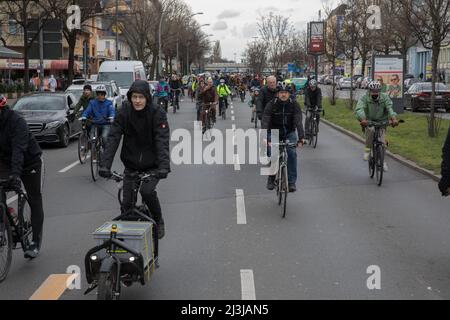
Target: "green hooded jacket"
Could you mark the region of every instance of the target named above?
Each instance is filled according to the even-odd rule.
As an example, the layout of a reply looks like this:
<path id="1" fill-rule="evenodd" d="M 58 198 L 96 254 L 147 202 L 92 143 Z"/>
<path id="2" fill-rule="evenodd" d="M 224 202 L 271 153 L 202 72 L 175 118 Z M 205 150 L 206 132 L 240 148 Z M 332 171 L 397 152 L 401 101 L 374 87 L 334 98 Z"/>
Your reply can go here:
<path id="1" fill-rule="evenodd" d="M 90 97 L 86 97 L 83 95 L 82 95 L 79 101 L 76 105 L 74 109 L 74 111 L 77 116 L 81 116 L 82 112 L 82 111 L 86 110 L 88 106 L 90 101 L 94 99 L 94 97 L 92 94 Z"/>
<path id="2" fill-rule="evenodd" d="M 357 104 L 356 111 L 355 109 L 356 116 L 359 121 L 366 119 L 370 121 L 376 122 L 380 122 L 387 121 L 392 118 L 395 118 L 397 115 L 393 109 L 393 105 L 392 101 L 387 94 L 381 93 L 378 101 L 373 100 L 369 93 L 360 98 Z"/>

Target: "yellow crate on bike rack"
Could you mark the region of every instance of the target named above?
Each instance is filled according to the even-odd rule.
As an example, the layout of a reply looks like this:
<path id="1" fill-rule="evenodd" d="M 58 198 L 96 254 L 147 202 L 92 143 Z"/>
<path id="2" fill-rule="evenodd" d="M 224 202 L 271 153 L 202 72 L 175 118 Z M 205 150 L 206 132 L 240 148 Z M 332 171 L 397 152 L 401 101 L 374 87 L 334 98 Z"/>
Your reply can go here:
<path id="1" fill-rule="evenodd" d="M 98 244 L 99 245 L 103 244 L 105 240 L 109 240 L 111 235 L 111 230 L 113 225 L 117 225 L 117 239 L 121 240 L 134 249 L 142 254 L 144 261 L 144 267 L 147 267 L 151 262 L 154 256 L 154 253 L 152 233 L 153 224 L 149 222 L 118 221 L 117 221 L 113 221 L 109 222 L 106 222 L 93 233 L 94 240 L 97 240 Z M 114 253 L 119 254 L 126 254 L 120 248 Z"/>

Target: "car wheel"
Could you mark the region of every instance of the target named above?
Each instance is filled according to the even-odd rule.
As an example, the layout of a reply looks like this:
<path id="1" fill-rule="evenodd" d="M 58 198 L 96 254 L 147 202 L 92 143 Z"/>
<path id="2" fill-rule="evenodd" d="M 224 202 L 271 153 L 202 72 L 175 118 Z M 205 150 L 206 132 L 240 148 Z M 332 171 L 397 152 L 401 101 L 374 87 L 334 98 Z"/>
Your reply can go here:
<path id="1" fill-rule="evenodd" d="M 68 147 L 70 139 L 70 130 L 68 125 L 66 124 L 65 124 L 62 129 L 60 136 L 60 141 L 59 146 L 63 148 L 64 148 Z"/>

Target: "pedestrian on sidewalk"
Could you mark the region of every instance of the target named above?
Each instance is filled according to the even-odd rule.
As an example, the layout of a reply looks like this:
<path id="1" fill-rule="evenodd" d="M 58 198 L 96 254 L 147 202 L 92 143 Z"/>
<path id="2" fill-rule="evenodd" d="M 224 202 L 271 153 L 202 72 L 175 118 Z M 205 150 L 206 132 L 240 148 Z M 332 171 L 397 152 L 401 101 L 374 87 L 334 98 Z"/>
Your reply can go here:
<path id="1" fill-rule="evenodd" d="M 52 93 L 56 92 L 57 84 L 57 82 L 55 78 L 54 79 L 54 75 L 51 75 L 50 79 L 49 80 L 49 86 L 50 90 Z"/>

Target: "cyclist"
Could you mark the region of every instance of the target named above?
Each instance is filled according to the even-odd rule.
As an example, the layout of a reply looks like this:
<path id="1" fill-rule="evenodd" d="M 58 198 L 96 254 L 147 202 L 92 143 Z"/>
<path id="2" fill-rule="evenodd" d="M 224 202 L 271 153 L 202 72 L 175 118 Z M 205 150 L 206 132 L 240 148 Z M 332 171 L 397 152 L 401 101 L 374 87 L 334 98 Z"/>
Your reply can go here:
<path id="1" fill-rule="evenodd" d="M 20 189 L 23 181 L 31 211 L 31 221 L 33 233 L 32 241 L 24 254 L 25 258 L 32 259 L 36 258 L 39 254 L 40 248 L 40 236 L 43 229 L 44 215 L 42 199 L 42 172 L 43 162 L 41 158 L 42 152 L 37 142 L 34 137 L 29 131 L 27 123 L 19 114 L 8 107 L 6 98 L 0 95 L 0 179 L 9 179 L 11 188 Z"/>
<path id="2" fill-rule="evenodd" d="M 244 81 L 241 81 L 239 87 L 239 94 L 243 94 L 244 96 L 244 100 L 245 98 L 247 89 L 246 85 Z"/>
<path id="3" fill-rule="evenodd" d="M 305 91 L 305 95 L 304 102 L 306 111 L 305 128 L 305 134 L 308 139 L 311 133 L 309 131 L 309 123 L 312 116 L 312 112 L 317 106 L 317 110 L 320 114 L 323 110 L 322 107 L 322 94 L 321 90 L 318 86 L 316 79 L 311 79 Z"/>
<path id="4" fill-rule="evenodd" d="M 166 113 L 168 109 L 168 105 L 170 90 L 170 88 L 166 81 L 164 77 L 161 77 L 156 89 L 156 95 L 158 98 L 158 104 L 160 104 L 161 102 L 165 105 L 164 106 Z"/>
<path id="5" fill-rule="evenodd" d="M 112 122 L 114 121 L 115 114 L 115 110 L 113 105 L 111 101 L 106 98 L 107 90 L 104 85 L 98 85 L 95 90 L 97 98 L 91 101 L 90 102 L 87 109 L 83 112 L 82 119 L 84 123 L 86 120 L 92 118 L 92 127 L 94 130 L 91 130 L 91 138 L 93 138 L 95 134 L 95 130 L 96 126 L 99 130 L 99 134 L 102 138 L 104 142 L 106 142 L 110 131 Z"/>
<path id="6" fill-rule="evenodd" d="M 201 113 L 203 104 L 203 101 L 201 97 L 200 98 L 200 94 L 202 91 L 206 86 L 205 82 L 202 77 L 199 81 L 199 84 L 198 84 L 194 94 L 195 95 L 196 107 L 197 117 L 197 121 L 200 121 L 201 117 Z"/>
<path id="7" fill-rule="evenodd" d="M 280 82 L 277 89 L 278 93 L 277 98 L 268 103 L 263 114 L 261 127 L 270 131 L 274 129 L 279 130 L 279 137 L 280 141 L 284 141 L 289 140 L 290 143 L 297 143 L 297 147 L 300 148 L 305 143 L 304 138 L 304 132 L 302 120 L 302 112 L 300 106 L 297 101 L 291 99 L 292 87 L 284 82 Z M 288 148 L 288 176 L 289 192 L 294 192 L 298 189 L 296 187 L 297 177 L 297 154 L 295 148 Z M 276 176 L 268 176 L 267 189 L 272 191 L 275 187 L 275 180 Z M 270 132 L 269 134 L 269 145 L 270 143 Z M 270 148 L 269 150 L 269 158 L 270 156 Z"/>
<path id="8" fill-rule="evenodd" d="M 228 98 L 231 94 L 231 91 L 229 87 L 225 84 L 225 80 L 221 78 L 219 86 L 217 88 L 217 93 L 219 97 L 219 115 L 221 115 L 224 107 L 227 109 L 228 109 Z"/>
<path id="9" fill-rule="evenodd" d="M 267 78 L 267 85 L 262 88 L 259 94 L 259 98 L 257 101 L 257 112 L 261 114 L 263 114 L 266 106 L 270 102 L 277 97 L 277 84 L 276 77 L 272 76 L 271 76 Z"/>
<path id="10" fill-rule="evenodd" d="M 251 120 L 252 124 L 256 119 L 255 120 L 254 115 L 256 115 L 257 119 L 261 119 L 261 114 L 258 114 L 257 111 L 257 101 L 259 97 L 260 90 L 258 87 L 254 87 L 253 89 L 252 87 L 252 98 L 250 102 L 249 101 L 249 105 L 252 109 L 252 116 Z"/>
<path id="11" fill-rule="evenodd" d="M 218 102 L 219 98 L 216 88 L 214 87 L 212 78 L 207 79 L 207 84 L 201 92 L 200 91 L 199 97 L 203 103 L 203 108 L 201 114 L 201 119 L 203 128 L 201 129 L 204 134 L 206 131 L 206 117 L 205 119 L 206 114 L 206 110 L 210 110 L 211 114 L 212 122 L 216 124 L 216 106 Z"/>
<path id="12" fill-rule="evenodd" d="M 156 187 L 160 179 L 166 179 L 170 171 L 170 155 L 169 151 L 170 131 L 167 119 L 167 113 L 160 107 L 153 104 L 149 86 L 146 81 L 138 80 L 132 84 L 127 94 L 128 100 L 124 102 L 124 106 L 116 118 L 111 130 L 99 171 L 99 175 L 105 178 L 111 178 L 111 169 L 116 152 L 123 136 L 121 159 L 125 167 L 123 187 L 123 201 L 122 212 L 124 213 L 132 209 L 132 197 L 136 174 L 141 172 L 155 171 L 158 177 L 143 183 L 140 191 L 142 197 L 158 227 L 158 235 L 159 239 L 163 238 L 165 233 L 165 227 L 160 204 L 156 191 Z"/>
<path id="13" fill-rule="evenodd" d="M 389 120 L 394 128 L 398 123 L 396 118 L 397 114 L 393 111 L 393 105 L 392 101 L 386 93 L 381 93 L 382 85 L 377 81 L 372 81 L 368 86 L 368 93 L 359 99 L 355 112 L 358 120 L 365 131 L 366 137 L 366 145 L 363 160 L 368 161 L 370 156 L 370 152 L 373 141 L 375 129 L 368 127 L 368 122 L 383 122 Z M 381 140 L 384 145 L 386 145 L 386 129 L 381 129 Z M 384 171 L 388 171 L 388 167 L 386 161 L 383 163 Z"/>
<path id="14" fill-rule="evenodd" d="M 443 196 L 449 196 L 450 194 L 450 127 L 449 129 L 446 141 L 443 148 L 443 155 L 442 168 L 441 173 L 442 177 L 439 183 L 439 188 L 442 193 Z"/>
<path id="15" fill-rule="evenodd" d="M 81 108 L 83 111 L 86 110 L 90 102 L 94 99 L 91 85 L 88 84 L 83 86 L 83 94 L 74 109 L 75 114 L 77 118 L 81 116 Z"/>
<path id="16" fill-rule="evenodd" d="M 169 85 L 171 89 L 172 93 L 172 101 L 171 105 L 174 106 L 176 100 L 178 102 L 176 107 L 178 111 L 179 107 L 180 108 L 179 104 L 180 97 L 179 99 L 183 86 L 182 81 L 174 74 L 169 82 Z"/>

